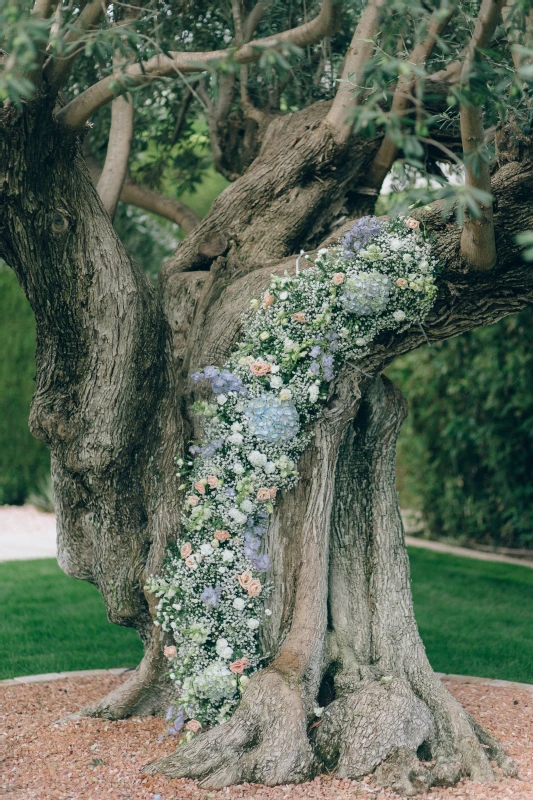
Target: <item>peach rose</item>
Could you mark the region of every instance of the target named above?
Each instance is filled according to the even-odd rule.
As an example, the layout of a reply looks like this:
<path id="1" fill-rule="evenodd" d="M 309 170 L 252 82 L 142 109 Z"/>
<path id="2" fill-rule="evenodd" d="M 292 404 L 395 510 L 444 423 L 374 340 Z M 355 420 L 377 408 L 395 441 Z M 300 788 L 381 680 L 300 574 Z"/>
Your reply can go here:
<path id="1" fill-rule="evenodd" d="M 271 371 L 271 364 L 261 359 L 257 359 L 250 364 L 249 368 L 253 375 L 260 377 L 265 375 Z"/>
<path id="2" fill-rule="evenodd" d="M 194 484 L 195 489 L 203 496 L 205 495 L 205 484 L 199 481 Z"/>
<path id="3" fill-rule="evenodd" d="M 292 317 L 294 320 L 300 323 L 304 323 L 306 320 L 304 312 L 300 311 L 293 314 Z"/>
<path id="4" fill-rule="evenodd" d="M 191 555 L 192 551 L 192 546 L 190 542 L 188 542 L 182 546 L 180 551 L 182 558 L 187 558 Z"/>
<path id="5" fill-rule="evenodd" d="M 189 556 L 189 557 L 185 559 L 185 565 L 190 568 L 192 568 L 196 567 L 196 562 L 193 556 Z"/>
<path id="6" fill-rule="evenodd" d="M 237 660 L 231 664 L 229 666 L 230 671 L 235 674 L 243 674 L 245 668 L 243 662 L 242 664 L 242 659 Z"/>
<path id="7" fill-rule="evenodd" d="M 337 272 L 339 273 L 335 273 L 332 277 L 332 283 L 336 286 L 338 286 L 344 282 L 345 278 L 345 274 L 341 272 Z"/>
<path id="8" fill-rule="evenodd" d="M 263 305 L 266 309 L 267 308 L 273 305 L 275 299 L 273 295 L 271 295 L 268 291 L 264 293 L 263 300 Z"/>
<path id="9" fill-rule="evenodd" d="M 194 720 L 190 720 L 185 724 L 185 728 L 193 732 L 194 733 L 196 733 L 201 730 L 202 726 L 200 722 L 196 720 L 192 719 Z"/>
<path id="10" fill-rule="evenodd" d="M 258 597 L 261 592 L 262 587 L 261 583 L 259 579 L 254 579 L 246 586 L 249 596 L 254 597 Z"/>
<path id="11" fill-rule="evenodd" d="M 236 578 L 239 582 L 242 588 L 247 589 L 249 585 L 253 582 L 253 578 L 252 574 L 249 570 L 245 570 L 241 575 L 237 575 Z"/>
<path id="12" fill-rule="evenodd" d="M 200 501 L 199 497 L 195 495 L 191 495 L 187 497 L 187 503 L 188 505 L 193 507 L 197 506 Z"/>
<path id="13" fill-rule="evenodd" d="M 270 499 L 270 489 L 266 488 L 260 488 L 258 491 L 256 496 L 259 501 L 266 501 Z"/>
<path id="14" fill-rule="evenodd" d="M 270 499 L 275 499 L 278 489 L 278 487 L 272 487 L 269 491 L 270 495 Z"/>
<path id="15" fill-rule="evenodd" d="M 407 287 L 407 280 L 403 279 L 404 278 L 400 278 L 396 280 L 396 285 L 402 289 Z"/>
<path id="16" fill-rule="evenodd" d="M 211 475 L 207 477 L 207 482 L 210 488 L 212 489 L 216 488 L 219 484 L 219 480 L 216 476 L 212 475 Z"/>
<path id="17" fill-rule="evenodd" d="M 410 228 L 414 230 L 418 229 L 420 226 L 420 222 L 417 220 L 413 218 L 410 217 L 405 220 L 405 224 Z"/>
<path id="18" fill-rule="evenodd" d="M 218 541 L 223 542 L 231 538 L 229 532 L 225 530 L 217 530 L 214 532 L 214 536 Z"/>
<path id="19" fill-rule="evenodd" d="M 164 654 L 166 658 L 171 659 L 176 657 L 177 655 L 177 648 L 174 646 L 164 646 Z"/>

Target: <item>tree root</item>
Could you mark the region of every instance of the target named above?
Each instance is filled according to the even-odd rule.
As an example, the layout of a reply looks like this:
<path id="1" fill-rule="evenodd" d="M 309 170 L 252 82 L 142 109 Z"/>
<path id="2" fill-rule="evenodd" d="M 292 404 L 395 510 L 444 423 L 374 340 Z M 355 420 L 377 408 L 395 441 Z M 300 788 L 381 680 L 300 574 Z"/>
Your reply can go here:
<path id="1" fill-rule="evenodd" d="M 172 778 L 199 778 L 201 787 L 215 789 L 243 782 L 253 782 L 268 785 L 302 782 L 315 774 L 315 758 L 307 736 L 307 722 L 300 690 L 297 686 L 293 686 L 277 671 L 268 669 L 253 677 L 238 708 L 230 721 L 212 729 L 181 746 L 173 753 L 147 766 L 144 771 L 151 774 L 159 773 Z"/>
<path id="2" fill-rule="evenodd" d="M 493 759 L 507 775 L 515 776 L 518 771 L 501 744 L 484 729 L 449 695 L 450 702 L 440 705 L 437 723 L 435 714 L 414 693 L 407 679 L 392 677 L 374 681 L 363 681 L 358 689 L 335 700 L 327 707 L 321 722 L 315 729 L 313 739 L 318 760 L 338 777 L 356 779 L 373 772 L 376 785 L 409 797 L 426 792 L 432 785 L 453 786 L 464 776 L 482 782 L 493 780 L 494 776 L 489 758 Z M 443 737 L 443 729 L 447 728 L 447 737 Z M 447 715 L 447 725 L 442 724 Z"/>
<path id="3" fill-rule="evenodd" d="M 141 662 L 126 680 L 101 699 L 94 704 L 81 709 L 75 717 L 97 717 L 112 720 L 117 720 L 132 716 L 164 716 L 175 695 L 175 688 L 166 675 L 168 668 L 163 655 L 160 634 L 158 629 L 154 629 L 154 634 Z"/>
<path id="4" fill-rule="evenodd" d="M 406 680 L 399 678 L 386 678 L 363 685 L 358 691 L 335 700 L 327 707 L 321 724 L 316 728 L 315 741 L 317 752 L 322 762 L 329 768 L 335 768 L 336 775 L 341 778 L 358 778 L 371 772 L 391 755 L 401 749 L 414 753 L 423 743 L 433 739 L 435 732 L 432 716 L 426 705 L 415 696 Z"/>

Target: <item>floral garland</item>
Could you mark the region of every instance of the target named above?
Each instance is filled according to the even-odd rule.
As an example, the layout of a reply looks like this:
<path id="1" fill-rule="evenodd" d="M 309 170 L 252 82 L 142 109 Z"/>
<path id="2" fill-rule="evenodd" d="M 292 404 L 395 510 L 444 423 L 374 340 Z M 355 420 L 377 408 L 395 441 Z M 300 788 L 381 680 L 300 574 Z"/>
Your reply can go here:
<path id="1" fill-rule="evenodd" d="M 186 476 L 187 493 L 180 543 L 169 552 L 161 577 L 151 577 L 147 587 L 159 597 L 157 624 L 172 634 L 175 644 L 164 649 L 170 664 L 170 677 L 179 689 L 179 699 L 169 711 L 169 732 L 175 734 L 185 726 L 188 738 L 203 727 L 228 719 L 251 675 L 262 663 L 258 633 L 263 620 L 272 613 L 264 603 L 269 589 L 263 578 L 271 563 L 261 541 L 280 490 L 293 487 L 297 479 L 297 460 L 309 440 L 308 430 L 328 398 L 330 384 L 348 359 L 356 361 L 369 352 L 369 345 L 383 330 L 402 330 L 425 319 L 436 294 L 434 275 L 437 264 L 416 220 L 409 218 L 382 222 L 374 217 L 363 217 L 334 247 L 320 250 L 308 268 L 293 275 L 275 276 L 261 300 L 254 300 L 244 322 L 244 335 L 224 368 L 210 366 L 190 376 L 194 383 L 208 382 L 215 396 L 214 402 L 197 402 L 193 410 L 204 417 L 204 442 L 189 448 L 193 459 L 179 462 L 179 476 Z"/>

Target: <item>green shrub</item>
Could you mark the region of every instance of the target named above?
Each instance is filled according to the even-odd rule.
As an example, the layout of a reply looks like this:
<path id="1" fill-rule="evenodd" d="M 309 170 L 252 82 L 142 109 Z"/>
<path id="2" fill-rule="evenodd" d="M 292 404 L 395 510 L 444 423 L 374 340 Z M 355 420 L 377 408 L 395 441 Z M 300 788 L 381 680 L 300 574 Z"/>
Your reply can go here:
<path id="1" fill-rule="evenodd" d="M 22 504 L 31 490 L 41 481 L 45 480 L 49 469 L 49 453 L 45 445 L 34 438 L 27 427 L 30 402 L 34 389 L 34 375 L 35 325 L 32 311 L 20 288 L 13 272 L 0 262 L 0 504 Z"/>
<path id="2" fill-rule="evenodd" d="M 498 546 L 533 548 L 533 350 L 530 343 L 533 309 L 527 309 L 490 326 L 413 352 L 397 360 L 388 371 L 389 377 L 399 385 L 409 402 L 410 412 L 400 438 L 398 455 L 400 496 L 403 505 L 421 509 L 429 535 Z"/>

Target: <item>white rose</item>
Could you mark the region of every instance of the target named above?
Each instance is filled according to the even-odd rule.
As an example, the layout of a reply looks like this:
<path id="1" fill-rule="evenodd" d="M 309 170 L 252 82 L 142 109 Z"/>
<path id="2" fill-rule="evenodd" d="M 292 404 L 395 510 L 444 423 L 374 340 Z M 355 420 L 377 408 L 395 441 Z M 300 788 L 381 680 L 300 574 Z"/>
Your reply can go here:
<path id="1" fill-rule="evenodd" d="M 287 291 L 283 291 L 279 293 L 281 294 L 279 295 L 281 300 L 286 300 L 288 297 L 288 293 Z"/>
<path id="2" fill-rule="evenodd" d="M 259 623 L 260 624 L 258 620 L 253 618 L 251 618 L 247 620 L 247 625 L 250 630 L 255 630 L 259 627 Z"/>
<path id="3" fill-rule="evenodd" d="M 358 346 L 363 346 L 366 344 L 366 340 L 363 338 L 358 338 L 355 340 L 355 344 Z"/>
<path id="4" fill-rule="evenodd" d="M 281 377 L 274 375 L 270 377 L 270 384 L 273 389 L 279 388 L 283 385 L 283 381 Z"/>
<path id="5" fill-rule="evenodd" d="M 313 403 L 317 402 L 319 394 L 319 387 L 315 384 L 313 384 L 309 389 L 309 399 L 311 403 Z"/>
<path id="6" fill-rule="evenodd" d="M 243 524 L 246 522 L 247 518 L 246 514 L 244 514 L 238 509 L 234 507 L 229 510 L 228 515 L 238 524 Z"/>
<path id="7" fill-rule="evenodd" d="M 267 461 L 267 462 L 264 467 L 264 471 L 268 474 L 272 474 L 276 471 L 276 467 L 275 463 L 271 461 Z"/>
<path id="8" fill-rule="evenodd" d="M 246 513 L 251 513 L 254 509 L 254 505 L 249 499 L 245 499 L 240 505 L 241 510 Z"/>
<path id="9" fill-rule="evenodd" d="M 264 331 L 260 333 L 259 338 L 261 341 L 265 341 L 269 339 L 270 338 L 270 334 L 268 331 Z"/>
<path id="10" fill-rule="evenodd" d="M 226 549 L 222 551 L 222 558 L 223 562 L 231 563 L 234 559 L 234 553 L 232 550 Z"/>
<path id="11" fill-rule="evenodd" d="M 266 616 L 271 616 L 272 614 L 272 613 L 271 609 L 265 609 L 265 612 L 264 612 Z"/>
<path id="12" fill-rule="evenodd" d="M 208 556 L 212 554 L 213 552 L 213 548 L 209 543 L 205 543 L 200 546 L 200 553 L 204 556 Z"/>
<path id="13" fill-rule="evenodd" d="M 244 439 L 242 435 L 242 434 L 236 432 L 232 434 L 228 437 L 227 441 L 231 443 L 231 444 L 240 445 L 243 443 Z"/>
<path id="14" fill-rule="evenodd" d="M 229 659 L 231 658 L 233 654 L 233 650 L 232 648 L 228 646 L 220 653 L 221 657 L 225 659 Z"/>
<path id="15" fill-rule="evenodd" d="M 275 374 L 279 372 L 280 368 L 280 366 L 275 364 L 273 364 L 271 368 L 271 373 Z"/>
<path id="16" fill-rule="evenodd" d="M 217 403 L 220 405 L 224 405 L 227 401 L 227 396 L 223 394 L 219 394 L 218 396 L 217 394 Z"/>
<path id="17" fill-rule="evenodd" d="M 228 642 L 227 639 L 223 638 L 219 638 L 216 643 L 215 648 L 218 655 L 220 655 L 223 650 L 228 646 Z"/>
<path id="18" fill-rule="evenodd" d="M 388 243 L 389 249 L 393 251 L 394 252 L 396 252 L 401 249 L 402 243 L 400 239 L 395 237 L 390 239 Z"/>
<path id="19" fill-rule="evenodd" d="M 236 610 L 240 611 L 244 610 L 246 604 L 243 598 L 237 597 L 239 598 L 235 598 L 233 602 L 233 606 Z"/>
<path id="20" fill-rule="evenodd" d="M 243 427 L 243 425 L 239 422 L 234 422 L 231 426 L 232 431 L 234 432 L 238 432 L 242 431 Z"/>
<path id="21" fill-rule="evenodd" d="M 232 469 L 235 474 L 240 475 L 244 473 L 244 468 L 242 464 L 237 462 L 233 464 Z"/>
<path id="22" fill-rule="evenodd" d="M 393 317 L 396 322 L 401 322 L 405 320 L 406 316 L 405 312 L 403 310 L 399 309 L 400 310 L 396 310 L 393 314 Z"/>
<path id="23" fill-rule="evenodd" d="M 267 461 L 267 456 L 256 450 L 254 450 L 249 453 L 247 457 L 249 462 L 254 466 L 264 466 Z"/>
<path id="24" fill-rule="evenodd" d="M 279 396 L 280 401 L 282 402 L 290 400 L 292 397 L 292 393 L 290 389 L 285 388 L 280 391 Z"/>

